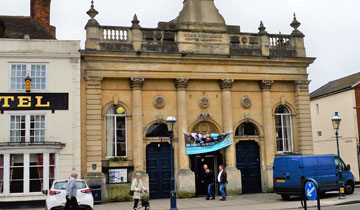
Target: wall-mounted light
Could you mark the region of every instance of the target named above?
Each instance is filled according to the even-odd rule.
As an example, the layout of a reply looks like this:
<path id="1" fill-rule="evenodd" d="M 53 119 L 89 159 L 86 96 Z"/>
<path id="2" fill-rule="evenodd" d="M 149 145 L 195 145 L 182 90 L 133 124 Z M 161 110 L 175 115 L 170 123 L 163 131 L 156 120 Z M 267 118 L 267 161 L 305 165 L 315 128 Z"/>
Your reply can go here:
<path id="1" fill-rule="evenodd" d="M 25 86 L 26 92 L 30 92 L 31 90 L 31 77 L 30 79 L 29 74 L 25 79 Z"/>

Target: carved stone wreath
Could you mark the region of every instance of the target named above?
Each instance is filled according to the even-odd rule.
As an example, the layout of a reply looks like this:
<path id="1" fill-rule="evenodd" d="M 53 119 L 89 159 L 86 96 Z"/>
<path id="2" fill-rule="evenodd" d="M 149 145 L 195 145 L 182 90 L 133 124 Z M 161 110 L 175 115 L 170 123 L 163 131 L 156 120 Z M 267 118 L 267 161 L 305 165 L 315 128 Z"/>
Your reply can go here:
<path id="1" fill-rule="evenodd" d="M 250 97 L 249 96 L 245 96 L 241 98 L 241 105 L 244 109 L 248 109 L 252 106 L 252 102 Z"/>
<path id="2" fill-rule="evenodd" d="M 162 96 L 155 96 L 153 100 L 153 103 L 154 107 L 160 109 L 164 107 L 166 103 L 165 98 Z"/>
<path id="3" fill-rule="evenodd" d="M 205 109 L 209 107 L 210 106 L 210 102 L 209 97 L 208 97 L 204 95 L 205 96 L 201 96 L 198 101 L 199 107 L 203 109 Z"/>

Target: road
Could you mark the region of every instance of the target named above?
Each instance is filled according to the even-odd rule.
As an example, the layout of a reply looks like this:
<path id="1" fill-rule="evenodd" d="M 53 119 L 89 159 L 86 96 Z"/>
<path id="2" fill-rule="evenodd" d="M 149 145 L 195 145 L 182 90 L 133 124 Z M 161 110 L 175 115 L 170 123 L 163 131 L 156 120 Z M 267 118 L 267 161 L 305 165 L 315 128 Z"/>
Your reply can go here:
<path id="1" fill-rule="evenodd" d="M 337 206 L 331 207 L 322 207 L 321 210 L 360 210 L 360 204 L 354 204 L 352 205 Z M 308 210 L 317 210 L 317 208 L 311 208 Z"/>

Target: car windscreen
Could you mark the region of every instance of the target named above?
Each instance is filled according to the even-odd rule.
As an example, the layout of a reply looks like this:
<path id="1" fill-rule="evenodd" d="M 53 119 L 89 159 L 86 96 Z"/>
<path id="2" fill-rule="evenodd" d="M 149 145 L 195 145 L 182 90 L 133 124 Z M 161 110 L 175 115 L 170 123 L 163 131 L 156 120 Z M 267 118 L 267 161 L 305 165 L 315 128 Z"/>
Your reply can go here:
<path id="1" fill-rule="evenodd" d="M 60 181 L 62 182 L 57 182 L 55 183 L 53 188 L 56 190 L 66 190 L 67 182 L 68 181 Z M 82 189 L 86 188 L 86 186 L 85 182 L 81 181 L 76 181 L 77 190 L 78 189 Z"/>

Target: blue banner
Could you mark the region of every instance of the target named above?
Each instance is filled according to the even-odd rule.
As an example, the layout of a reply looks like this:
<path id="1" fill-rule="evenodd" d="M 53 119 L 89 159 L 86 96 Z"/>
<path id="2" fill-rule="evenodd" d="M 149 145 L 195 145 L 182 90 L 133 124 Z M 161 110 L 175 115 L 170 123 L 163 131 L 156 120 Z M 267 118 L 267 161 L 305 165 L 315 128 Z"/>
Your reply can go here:
<path id="1" fill-rule="evenodd" d="M 189 134 L 185 134 L 185 138 L 186 150 L 187 155 L 193 155 L 207 153 L 214 152 L 232 145 L 232 143 L 229 137 L 229 133 L 223 134 L 205 134 L 195 133 L 191 133 Z"/>

